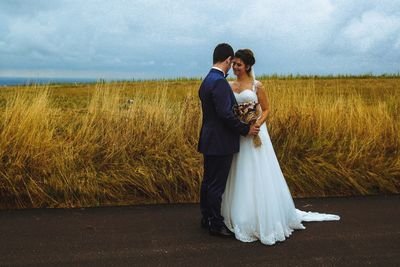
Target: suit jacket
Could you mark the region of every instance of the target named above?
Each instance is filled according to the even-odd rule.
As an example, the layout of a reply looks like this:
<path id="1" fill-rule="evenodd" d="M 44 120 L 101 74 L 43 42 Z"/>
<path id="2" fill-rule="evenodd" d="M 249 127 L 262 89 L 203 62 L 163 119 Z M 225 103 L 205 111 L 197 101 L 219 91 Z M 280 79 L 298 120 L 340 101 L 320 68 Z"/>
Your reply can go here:
<path id="1" fill-rule="evenodd" d="M 237 103 L 233 93 L 229 85 L 222 72 L 212 68 L 201 84 L 199 91 L 199 96 L 201 101 L 203 117 L 202 120 L 202 125 L 198 147 L 198 151 L 206 155 L 227 155 L 239 152 L 239 147 L 240 135 L 247 135 L 251 126 L 242 122 L 233 114 L 233 106 Z"/>

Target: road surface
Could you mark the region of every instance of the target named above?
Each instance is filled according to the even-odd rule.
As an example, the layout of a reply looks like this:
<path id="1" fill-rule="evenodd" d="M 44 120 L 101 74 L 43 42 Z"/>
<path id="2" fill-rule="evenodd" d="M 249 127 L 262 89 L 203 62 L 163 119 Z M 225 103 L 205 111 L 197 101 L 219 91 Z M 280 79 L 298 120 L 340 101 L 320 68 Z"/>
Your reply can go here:
<path id="1" fill-rule="evenodd" d="M 302 210 L 337 214 L 341 216 L 341 221 L 323 222 L 305 222 L 306 230 L 297 230 L 287 239 L 272 246 L 266 246 L 259 242 L 245 243 L 232 239 L 211 236 L 199 226 L 199 204 L 128 206 L 70 209 L 37 209 L 0 211 L 0 266 L 400 266 L 400 195 L 383 196 L 295 199 L 296 207 Z"/>

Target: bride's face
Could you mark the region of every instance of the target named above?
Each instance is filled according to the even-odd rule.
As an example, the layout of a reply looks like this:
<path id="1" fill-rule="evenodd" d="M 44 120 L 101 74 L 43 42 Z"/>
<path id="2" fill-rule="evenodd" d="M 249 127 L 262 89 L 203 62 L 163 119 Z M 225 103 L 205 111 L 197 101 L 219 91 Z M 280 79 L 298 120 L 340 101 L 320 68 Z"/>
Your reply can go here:
<path id="1" fill-rule="evenodd" d="M 246 74 L 246 66 L 243 61 L 239 58 L 234 58 L 232 62 L 232 67 L 233 71 L 236 76 L 240 76 Z"/>

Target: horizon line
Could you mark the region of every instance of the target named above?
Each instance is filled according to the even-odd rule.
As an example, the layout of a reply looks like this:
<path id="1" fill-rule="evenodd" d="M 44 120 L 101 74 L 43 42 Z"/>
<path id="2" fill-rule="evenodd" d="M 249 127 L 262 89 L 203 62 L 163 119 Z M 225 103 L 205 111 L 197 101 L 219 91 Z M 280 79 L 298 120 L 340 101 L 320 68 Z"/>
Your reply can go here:
<path id="1" fill-rule="evenodd" d="M 122 78 L 88 77 L 61 76 L 4 76 L 0 75 L 0 78 L 17 79 L 35 80 L 36 79 L 49 79 L 47 80 L 55 79 L 82 80 L 105 81 L 137 81 L 174 80 L 199 80 L 203 79 L 203 76 L 180 76 L 170 77 L 140 78 L 130 77 Z M 400 70 L 399 72 L 383 73 L 377 74 L 372 72 L 368 72 L 356 74 L 347 73 L 329 74 L 304 74 L 296 73 L 280 74 L 276 73 L 256 75 L 256 78 L 282 78 L 321 77 L 335 78 L 336 77 L 340 78 L 341 77 L 400 77 Z M 228 79 L 235 77 L 229 73 Z"/>

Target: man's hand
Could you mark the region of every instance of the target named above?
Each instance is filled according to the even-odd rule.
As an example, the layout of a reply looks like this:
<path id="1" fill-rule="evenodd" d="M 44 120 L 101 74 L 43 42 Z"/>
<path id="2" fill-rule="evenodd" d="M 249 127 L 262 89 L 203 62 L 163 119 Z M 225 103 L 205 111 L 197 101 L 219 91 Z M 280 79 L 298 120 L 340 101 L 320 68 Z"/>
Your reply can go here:
<path id="1" fill-rule="evenodd" d="M 250 130 L 249 131 L 248 136 L 255 136 L 259 133 L 260 129 L 260 126 L 258 124 L 254 124 L 250 126 Z"/>

